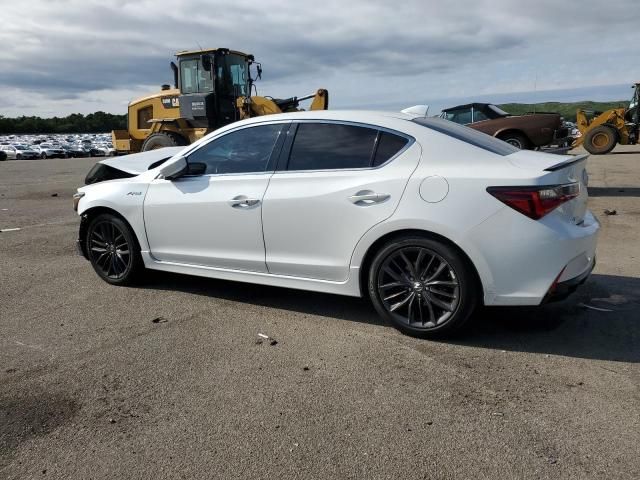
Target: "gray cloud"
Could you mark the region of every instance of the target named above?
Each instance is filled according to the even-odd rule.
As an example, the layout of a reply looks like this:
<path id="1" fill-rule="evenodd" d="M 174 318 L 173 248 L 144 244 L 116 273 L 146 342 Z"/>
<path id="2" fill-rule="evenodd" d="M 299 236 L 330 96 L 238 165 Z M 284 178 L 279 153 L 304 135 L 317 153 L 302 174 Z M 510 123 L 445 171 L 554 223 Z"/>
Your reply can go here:
<path id="1" fill-rule="evenodd" d="M 417 103 L 428 99 L 470 96 L 537 89 L 548 90 L 611 84 L 640 78 L 634 50 L 628 46 L 640 43 L 635 0 L 610 1 L 603 10 L 601 1 L 583 0 L 579 5 L 547 0 L 475 0 L 450 2 L 409 0 L 403 2 L 326 0 L 321 2 L 275 0 L 223 2 L 216 1 L 120 0 L 35 0 L 2 6 L 3 27 L 0 31 L 0 43 L 6 47 L 0 51 L 0 86 L 17 94 L 12 96 L 5 113 L 38 113 L 39 107 L 26 99 L 38 96 L 41 111 L 96 109 L 102 97 L 105 111 L 123 112 L 130 98 L 172 80 L 168 65 L 175 51 L 188 48 L 225 46 L 253 53 L 265 68 L 260 93 L 281 96 L 307 93 L 321 86 L 331 89 L 333 106 L 397 103 Z"/>

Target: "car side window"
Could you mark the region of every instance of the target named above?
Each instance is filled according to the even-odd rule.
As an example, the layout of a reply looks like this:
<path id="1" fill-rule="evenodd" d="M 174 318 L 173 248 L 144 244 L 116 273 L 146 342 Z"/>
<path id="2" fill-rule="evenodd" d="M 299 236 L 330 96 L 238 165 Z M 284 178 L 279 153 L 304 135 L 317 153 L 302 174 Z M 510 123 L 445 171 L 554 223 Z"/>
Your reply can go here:
<path id="1" fill-rule="evenodd" d="M 269 160 L 284 124 L 271 124 L 246 128 L 229 133 L 204 145 L 187 156 L 187 161 L 191 163 L 199 162 L 207 165 L 206 174 L 258 173 L 267 171 Z"/>
<path id="2" fill-rule="evenodd" d="M 409 141 L 407 138 L 387 132 L 381 131 L 379 135 L 375 156 L 373 160 L 372 166 L 378 166 L 384 163 L 390 159 L 406 146 Z"/>
<path id="3" fill-rule="evenodd" d="M 485 113 L 480 110 L 476 109 L 474 109 L 473 116 L 473 122 L 478 122 L 482 121 L 489 120 L 489 118 Z"/>
<path id="4" fill-rule="evenodd" d="M 378 130 L 372 128 L 333 123 L 300 123 L 290 153 L 288 165 L 288 170 L 317 170 L 366 168 L 370 166 Z"/>
<path id="5" fill-rule="evenodd" d="M 468 109 L 464 109 L 452 110 L 445 113 L 445 118 L 448 120 L 462 125 L 472 123 L 472 113 L 470 108 Z"/>

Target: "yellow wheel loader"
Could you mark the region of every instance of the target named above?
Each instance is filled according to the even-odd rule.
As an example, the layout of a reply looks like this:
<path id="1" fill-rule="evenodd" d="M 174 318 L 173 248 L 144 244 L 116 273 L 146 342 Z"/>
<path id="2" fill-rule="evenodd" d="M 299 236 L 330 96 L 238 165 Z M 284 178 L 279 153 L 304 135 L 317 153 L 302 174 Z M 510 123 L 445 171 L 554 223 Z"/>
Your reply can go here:
<path id="1" fill-rule="evenodd" d="M 628 109 L 622 108 L 612 109 L 601 113 L 582 110 L 577 110 L 577 127 L 582 135 L 574 143 L 574 147 L 581 145 L 590 153 L 596 155 L 609 153 L 617 144 L 626 145 L 636 145 L 639 139 L 640 121 L 638 111 L 638 104 L 640 93 L 640 83 L 636 83 L 632 88 L 634 88 L 634 94 Z"/>
<path id="2" fill-rule="evenodd" d="M 262 68 L 252 55 L 223 48 L 183 52 L 176 53 L 177 63 L 171 62 L 174 78 L 174 87 L 163 85 L 160 92 L 132 101 L 128 107 L 128 130 L 116 130 L 112 132 L 113 145 L 119 154 L 141 152 L 169 146 L 188 145 L 220 127 L 245 118 L 299 110 L 300 101 L 311 100 L 310 110 L 326 110 L 328 106 L 328 90 L 320 89 L 310 96 L 281 99 L 251 95 L 255 88 L 255 80 L 261 78 Z M 252 66 L 257 75 L 252 79 Z"/>

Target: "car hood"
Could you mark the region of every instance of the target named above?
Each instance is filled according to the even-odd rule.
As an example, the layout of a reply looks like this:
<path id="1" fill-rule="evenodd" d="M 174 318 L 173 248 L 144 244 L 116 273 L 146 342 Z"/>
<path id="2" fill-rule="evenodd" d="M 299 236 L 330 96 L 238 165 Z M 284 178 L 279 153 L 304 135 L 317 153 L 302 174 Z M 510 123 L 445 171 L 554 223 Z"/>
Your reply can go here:
<path id="1" fill-rule="evenodd" d="M 97 163 L 103 164 L 129 174 L 136 175 L 143 173 L 159 162 L 169 159 L 180 151 L 185 147 L 166 147 L 145 152 L 107 159 L 103 160 Z"/>

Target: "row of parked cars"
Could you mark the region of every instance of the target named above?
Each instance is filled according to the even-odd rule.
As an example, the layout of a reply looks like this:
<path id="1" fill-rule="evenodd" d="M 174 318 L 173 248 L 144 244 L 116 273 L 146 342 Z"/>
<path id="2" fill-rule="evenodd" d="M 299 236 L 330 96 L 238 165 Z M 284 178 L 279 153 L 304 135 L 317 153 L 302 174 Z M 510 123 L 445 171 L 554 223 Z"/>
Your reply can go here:
<path id="1" fill-rule="evenodd" d="M 23 160 L 57 158 L 103 157 L 116 155 L 116 151 L 113 147 L 108 136 L 102 135 L 83 136 L 79 135 L 71 135 L 67 136 L 61 135 L 37 136 L 30 135 L 20 136 L 12 135 L 5 137 L 0 137 L 0 160 Z"/>

